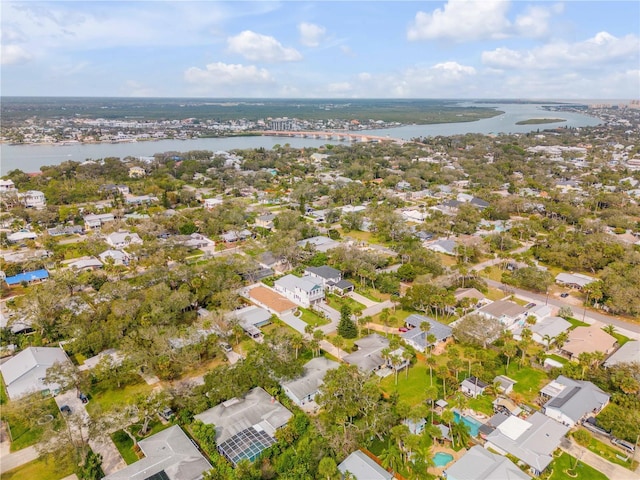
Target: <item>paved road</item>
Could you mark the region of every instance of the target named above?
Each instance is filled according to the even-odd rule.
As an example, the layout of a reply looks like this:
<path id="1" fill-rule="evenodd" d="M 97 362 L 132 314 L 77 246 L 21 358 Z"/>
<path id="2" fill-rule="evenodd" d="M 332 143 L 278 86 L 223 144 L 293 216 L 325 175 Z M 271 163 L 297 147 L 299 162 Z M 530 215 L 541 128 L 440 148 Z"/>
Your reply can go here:
<path id="1" fill-rule="evenodd" d="M 366 308 L 363 312 L 363 316 L 370 316 L 372 317 L 377 314 L 381 312 L 384 308 L 392 309 L 394 304 L 389 299 L 385 301 L 377 304 L 371 307 Z"/>
<path id="2" fill-rule="evenodd" d="M 5 441 L 0 444 L 0 474 L 2 474 L 32 461 L 38 458 L 39 454 L 33 446 L 20 450 L 14 452 L 10 452 L 10 441 Z"/>
<path id="3" fill-rule="evenodd" d="M 611 480 L 640 480 L 640 476 L 634 472 L 623 467 L 612 463 L 597 455 L 585 448 L 575 443 L 571 438 L 563 438 L 560 448 L 564 451 L 607 476 Z"/>
<path id="4" fill-rule="evenodd" d="M 615 317 L 602 314 L 591 310 L 587 310 L 586 321 L 590 320 L 600 322 L 604 324 L 613 324 L 619 332 L 631 338 L 640 339 L 640 324 L 631 322 Z M 544 305 L 547 300 L 546 294 L 539 294 L 509 286 L 508 287 L 513 293 L 522 299 Z M 576 317 L 581 321 L 583 313 L 583 308 L 576 309 L 575 306 L 549 295 L 548 304 L 553 306 L 560 307 L 566 306 L 572 308 Z M 500 288 L 505 286 L 501 283 L 489 279 L 485 279 L 488 285 L 495 288 Z"/>

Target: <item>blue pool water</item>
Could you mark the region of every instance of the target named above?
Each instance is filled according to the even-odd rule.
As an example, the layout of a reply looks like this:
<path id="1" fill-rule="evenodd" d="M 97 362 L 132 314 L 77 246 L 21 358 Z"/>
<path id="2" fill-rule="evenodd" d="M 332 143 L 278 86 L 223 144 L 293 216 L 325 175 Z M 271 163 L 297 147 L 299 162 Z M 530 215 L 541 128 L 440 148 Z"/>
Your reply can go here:
<path id="1" fill-rule="evenodd" d="M 454 411 L 454 420 L 458 423 L 462 422 L 469 427 L 470 434 L 474 437 L 478 437 L 479 428 L 483 425 L 472 417 L 462 416 L 456 411 Z"/>
<path id="2" fill-rule="evenodd" d="M 450 454 L 442 452 L 437 452 L 434 456 L 433 460 L 436 467 L 443 467 L 445 466 L 453 460 L 453 456 Z"/>

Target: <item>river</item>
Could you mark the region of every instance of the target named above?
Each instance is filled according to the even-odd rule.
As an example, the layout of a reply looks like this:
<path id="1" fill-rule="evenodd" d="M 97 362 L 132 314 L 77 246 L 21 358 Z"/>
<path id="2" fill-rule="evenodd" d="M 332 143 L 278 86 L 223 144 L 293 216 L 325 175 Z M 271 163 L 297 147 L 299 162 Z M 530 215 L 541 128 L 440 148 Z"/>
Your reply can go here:
<path id="1" fill-rule="evenodd" d="M 126 143 L 77 144 L 69 145 L 44 144 L 38 145 L 0 145 L 0 176 L 16 168 L 28 172 L 38 171 L 41 166 L 58 164 L 67 160 L 82 161 L 109 157 L 144 156 L 152 156 L 156 153 L 172 151 L 184 152 L 194 150 L 205 150 L 214 151 L 262 147 L 270 149 L 277 144 L 288 144 L 295 148 L 312 147 L 319 147 L 323 145 L 345 143 L 344 141 L 308 138 L 284 137 L 245 136 L 240 137 L 206 138 L 187 140 L 167 140 Z M 367 130 L 362 133 L 408 140 L 415 137 L 444 136 L 471 133 L 489 134 L 506 133 L 524 133 L 562 126 L 573 127 L 595 126 L 601 123 L 599 119 L 578 113 L 549 111 L 542 109 L 540 105 L 530 104 L 489 104 L 481 106 L 492 106 L 506 113 L 494 117 L 473 122 L 450 123 L 423 125 L 411 125 L 388 129 Z M 516 122 L 533 118 L 564 118 L 565 122 L 536 125 L 516 125 Z M 462 105 L 475 105 L 470 103 Z"/>

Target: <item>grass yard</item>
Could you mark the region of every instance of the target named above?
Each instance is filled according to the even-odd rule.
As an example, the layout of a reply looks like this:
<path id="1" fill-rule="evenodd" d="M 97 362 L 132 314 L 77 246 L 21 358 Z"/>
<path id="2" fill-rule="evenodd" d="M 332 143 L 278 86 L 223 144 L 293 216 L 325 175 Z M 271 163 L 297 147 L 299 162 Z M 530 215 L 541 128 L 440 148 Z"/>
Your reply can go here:
<path id="1" fill-rule="evenodd" d="M 306 323 L 312 325 L 316 327 L 329 324 L 330 320 L 308 309 L 302 308 L 304 307 L 299 307 L 299 310 L 301 313 L 300 319 Z"/>
<path id="2" fill-rule="evenodd" d="M 341 308 L 345 305 L 351 309 L 352 313 L 359 309 L 364 310 L 365 306 L 360 303 L 349 297 L 340 297 L 332 294 L 328 294 L 326 298 L 328 305 L 338 311 L 341 311 Z"/>
<path id="3" fill-rule="evenodd" d="M 571 328 L 574 328 L 580 326 L 587 327 L 590 325 L 586 323 L 578 320 L 577 319 L 572 317 L 565 318 L 565 320 L 569 322 L 572 326 Z"/>
<path id="4" fill-rule="evenodd" d="M 0 375 L 0 405 L 5 405 L 8 401 L 8 397 L 5 386 L 4 381 L 1 374 Z"/>
<path id="5" fill-rule="evenodd" d="M 398 391 L 399 401 L 406 404 L 414 406 L 425 402 L 425 389 L 430 385 L 429 370 L 424 364 L 416 364 L 409 368 L 408 379 L 404 370 L 399 372 L 398 377 L 398 384 L 395 386 L 395 375 L 391 375 L 381 380 L 380 383 L 382 389 L 388 394 Z M 434 372 L 433 384 L 440 388 L 441 382 L 437 380 Z"/>
<path id="6" fill-rule="evenodd" d="M 59 457 L 48 456 L 37 459 L 2 474 L 2 480 L 23 480 L 27 479 L 48 480 L 59 480 L 68 476 L 74 473 L 74 467 L 73 462 L 67 461 L 61 461 Z"/>
<path id="7" fill-rule="evenodd" d="M 551 355 L 547 355 L 546 357 L 555 361 L 559 362 L 564 365 L 568 363 L 569 361 L 565 358 L 555 354 L 549 354 Z"/>
<path id="8" fill-rule="evenodd" d="M 552 462 L 548 468 L 551 473 L 548 477 L 544 475 L 540 477 L 549 480 L 566 480 L 569 478 L 580 480 L 608 480 L 605 475 L 580 461 L 577 462 L 577 466 L 575 470 L 575 476 L 569 477 L 565 472 L 575 466 L 576 459 L 564 452 Z"/>
<path id="9" fill-rule="evenodd" d="M 632 464 L 631 454 L 626 461 L 618 457 L 626 457 L 628 456 L 619 450 L 591 436 L 589 444 L 585 446 L 592 452 L 607 460 L 612 463 L 620 465 L 626 468 L 634 470 L 637 466 L 638 462 L 633 462 L 633 467 Z"/>
<path id="10" fill-rule="evenodd" d="M 488 395 L 481 395 L 473 399 L 469 399 L 468 406 L 475 411 L 484 413 L 490 417 L 494 414 L 492 402 L 493 402 L 493 397 Z"/>
<path id="11" fill-rule="evenodd" d="M 149 394 L 154 387 L 142 381 L 142 382 L 122 387 L 118 389 L 108 390 L 100 389 L 98 384 L 91 392 L 91 400 L 86 406 L 87 410 L 90 415 L 99 414 L 99 412 L 108 411 L 115 405 L 123 405 L 128 403 L 139 394 Z"/>
<path id="12" fill-rule="evenodd" d="M 134 450 L 133 445 L 134 447 L 133 441 L 124 431 L 120 430 L 111 435 L 113 442 L 125 461 L 127 465 L 129 465 L 135 462 L 139 459 L 138 455 Z M 163 424 L 159 421 L 152 421 L 149 425 L 150 429 L 148 434 L 144 437 L 137 435 L 137 427 L 131 430 L 138 441 L 142 440 L 163 430 L 171 426 L 171 424 Z"/>
<path id="13" fill-rule="evenodd" d="M 56 430 L 63 426 L 57 405 L 52 397 L 44 400 L 45 404 L 43 411 L 43 415 L 52 415 L 54 418 L 52 424 L 38 425 L 37 422 L 40 419 L 28 419 L 22 418 L 18 415 L 15 416 L 10 413 L 5 411 L 2 416 L 6 421 L 10 430 L 11 438 L 11 451 L 16 451 L 34 445 L 39 442 L 46 430 L 52 427 Z"/>
<path id="14" fill-rule="evenodd" d="M 549 379 L 545 371 L 532 368 L 533 367 L 518 367 L 517 362 L 512 362 L 509 366 L 509 368 L 507 376 L 518 382 L 514 385 L 513 390 L 523 396 L 525 400 L 531 403 L 535 400 L 541 387 L 549 381 Z"/>
<path id="15" fill-rule="evenodd" d="M 612 336 L 616 338 L 617 342 L 620 347 L 629 341 L 630 341 L 630 338 L 616 332 L 614 332 Z"/>

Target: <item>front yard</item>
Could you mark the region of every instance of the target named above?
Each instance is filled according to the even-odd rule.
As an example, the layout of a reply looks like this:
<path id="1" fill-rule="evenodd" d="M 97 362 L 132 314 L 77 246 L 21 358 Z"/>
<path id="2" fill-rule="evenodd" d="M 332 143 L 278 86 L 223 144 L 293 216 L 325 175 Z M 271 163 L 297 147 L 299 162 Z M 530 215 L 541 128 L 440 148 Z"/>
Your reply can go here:
<path id="1" fill-rule="evenodd" d="M 547 480 L 567 480 L 568 478 L 580 480 L 608 480 L 606 476 L 600 472 L 564 452 L 549 465 L 548 471 L 552 473 L 545 473 L 539 478 Z M 568 472 L 574 475 L 569 476 Z"/>

